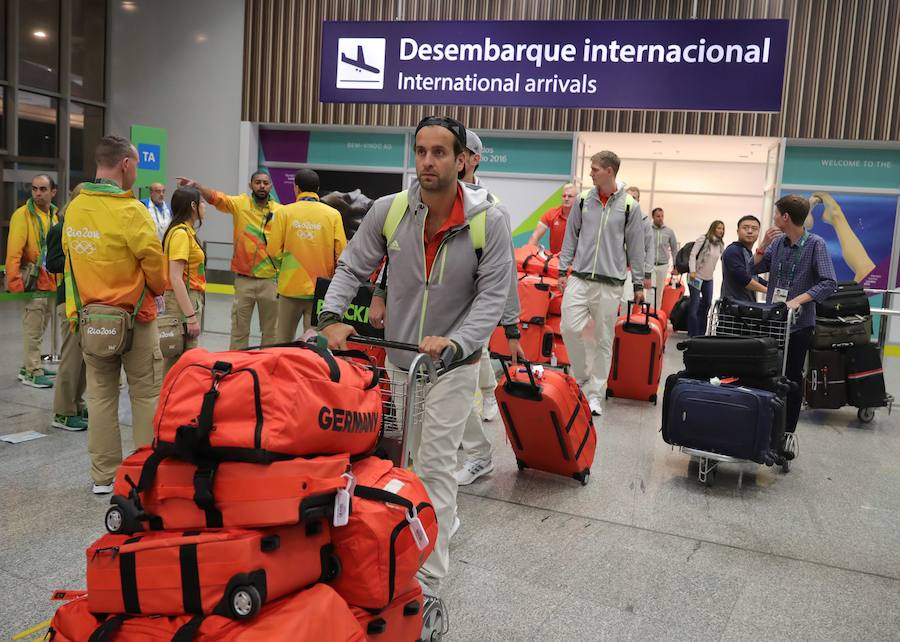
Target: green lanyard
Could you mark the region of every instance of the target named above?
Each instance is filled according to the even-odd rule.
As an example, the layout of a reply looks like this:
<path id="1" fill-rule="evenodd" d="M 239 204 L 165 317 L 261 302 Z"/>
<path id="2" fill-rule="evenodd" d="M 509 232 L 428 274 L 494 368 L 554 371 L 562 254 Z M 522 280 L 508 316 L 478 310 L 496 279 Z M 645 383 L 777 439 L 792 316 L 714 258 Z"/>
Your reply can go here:
<path id="1" fill-rule="evenodd" d="M 39 250 L 39 258 L 38 263 L 43 265 L 47 252 L 46 234 L 40 214 L 34 204 L 33 199 L 29 198 L 27 202 L 27 208 L 32 217 L 32 228 L 36 228 L 38 238 Z M 52 227 L 56 209 L 52 202 L 50 205 L 50 211 L 48 215 L 49 223 Z M 37 223 L 35 226 L 35 220 Z"/>

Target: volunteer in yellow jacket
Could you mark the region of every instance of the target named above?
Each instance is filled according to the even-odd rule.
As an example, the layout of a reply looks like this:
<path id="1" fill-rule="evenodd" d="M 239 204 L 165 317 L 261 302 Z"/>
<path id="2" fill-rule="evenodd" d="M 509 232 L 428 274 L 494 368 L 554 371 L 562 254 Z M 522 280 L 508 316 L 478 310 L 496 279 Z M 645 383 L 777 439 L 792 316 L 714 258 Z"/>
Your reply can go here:
<path id="1" fill-rule="evenodd" d="M 268 240 L 267 252 L 279 267 L 278 286 L 278 342 L 288 342 L 294 340 L 298 324 L 302 320 L 304 332 L 311 327 L 313 299 L 316 282 L 319 277 L 332 278 L 339 257 L 347 243 L 341 216 L 337 210 L 318 201 L 319 177 L 315 171 L 308 169 L 300 169 L 295 176 L 295 203 L 283 206 L 276 214 Z"/>
<path id="2" fill-rule="evenodd" d="M 88 442 L 94 494 L 110 494 L 115 471 L 123 458 L 118 416 L 120 372 L 124 366 L 132 409 L 134 446 L 148 445 L 152 440 L 152 424 L 162 376 L 162 362 L 156 321 L 157 313 L 154 297 L 164 294 L 166 281 L 162 249 L 150 214 L 130 190 L 135 180 L 138 161 L 137 150 L 127 139 L 107 135 L 100 140 L 95 153 L 97 172 L 95 181 L 84 185 L 81 193 L 68 205 L 63 230 L 63 248 L 67 256 L 65 279 L 67 313 L 71 322 L 78 323 L 81 333 L 106 334 L 79 321 L 79 311 L 90 304 L 104 304 L 133 315 L 132 343 L 121 354 L 99 357 L 88 352 L 88 334 L 81 335 L 87 376 Z"/>
<path id="3" fill-rule="evenodd" d="M 252 194 L 230 195 L 205 187 L 192 179 L 177 177 L 178 185 L 198 188 L 204 199 L 221 212 L 231 214 L 233 218 L 233 255 L 231 268 L 234 273 L 234 293 L 230 350 L 248 348 L 251 322 L 254 307 L 258 307 L 263 346 L 275 343 L 278 311 L 276 288 L 276 267 L 267 253 L 267 237 L 271 230 L 272 220 L 280 205 L 271 198 L 271 179 L 267 173 L 258 170 L 251 177 L 249 185 Z"/>
<path id="4" fill-rule="evenodd" d="M 56 194 L 56 184 L 49 175 L 39 174 L 32 179 L 31 189 L 32 197 L 21 207 L 14 212 L 11 218 L 7 246 L 6 267 L 8 288 L 10 292 L 53 292 L 56 288 L 56 277 L 46 270 L 47 243 L 46 239 L 49 228 L 57 222 L 57 207 L 51 202 Z M 31 298 L 25 301 L 22 320 L 23 332 L 23 363 L 17 378 L 25 385 L 38 388 L 52 388 L 53 382 L 49 375 L 55 374 L 43 369 L 41 363 L 41 346 L 44 333 L 51 318 L 54 300 L 52 296 Z"/>
<path id="5" fill-rule="evenodd" d="M 185 350 L 197 347 L 201 326 L 203 295 L 206 289 L 205 255 L 197 239 L 196 229 L 200 227 L 205 217 L 206 204 L 197 188 L 183 187 L 177 189 L 171 199 L 172 220 L 164 235 L 163 246 L 168 265 L 168 288 L 165 295 L 166 314 L 183 319 L 186 329 Z M 179 357 L 164 359 L 164 373 L 168 371 Z"/>

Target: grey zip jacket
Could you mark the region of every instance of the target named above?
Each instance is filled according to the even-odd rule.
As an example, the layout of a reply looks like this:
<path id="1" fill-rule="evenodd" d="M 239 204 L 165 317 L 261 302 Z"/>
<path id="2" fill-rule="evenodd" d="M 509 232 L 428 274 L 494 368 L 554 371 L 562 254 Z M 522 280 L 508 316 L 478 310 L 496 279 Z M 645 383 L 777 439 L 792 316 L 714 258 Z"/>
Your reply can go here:
<path id="1" fill-rule="evenodd" d="M 414 179 L 409 189 L 408 209 L 398 226 L 389 247 L 382 231 L 394 194 L 379 198 L 364 218 L 358 230 L 341 255 L 333 278 L 325 297 L 323 312 L 343 316 L 361 283 L 366 281 L 385 256 L 389 257 L 389 287 L 387 293 L 385 339 L 418 345 L 425 336 L 445 336 L 459 346 L 458 357 L 469 359 L 479 355 L 501 318 L 509 293 L 512 256 L 511 232 L 504 213 L 490 202 L 487 190 L 476 190 L 461 183 L 466 223 L 449 229 L 439 248 L 429 278 L 425 274 L 424 229 L 428 208 L 421 200 L 419 181 Z M 467 228 L 471 217 L 486 210 L 485 243 L 479 262 Z M 408 368 L 415 356 L 413 352 L 388 350 L 390 361 L 401 368 Z"/>
<path id="2" fill-rule="evenodd" d="M 624 283 L 627 265 L 644 267 L 646 231 L 639 203 L 635 201 L 629 214 L 627 228 L 625 224 L 626 194 L 623 183 L 617 183 L 617 191 L 611 195 L 605 208 L 600 202 L 597 188 L 593 187 L 584 200 L 584 213 L 580 209 L 580 198 L 575 201 L 568 217 L 565 238 L 559 260 L 560 274 L 571 266 L 575 274 L 591 280 L 610 280 L 619 284 Z M 635 279 L 635 286 L 641 286 L 640 279 Z"/>
<path id="3" fill-rule="evenodd" d="M 652 278 L 652 274 L 655 268 L 656 251 L 652 220 L 645 215 L 642 222 L 645 228 L 644 261 L 644 266 L 645 278 Z"/>

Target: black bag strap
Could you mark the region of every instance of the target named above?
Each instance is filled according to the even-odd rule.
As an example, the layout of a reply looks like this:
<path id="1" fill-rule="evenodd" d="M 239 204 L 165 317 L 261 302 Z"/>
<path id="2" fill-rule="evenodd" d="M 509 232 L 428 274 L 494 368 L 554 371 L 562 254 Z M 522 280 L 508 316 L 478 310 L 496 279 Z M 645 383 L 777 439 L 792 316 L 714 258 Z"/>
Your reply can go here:
<path id="1" fill-rule="evenodd" d="M 206 615 L 195 615 L 191 620 L 178 629 L 171 639 L 171 642 L 192 642 L 196 636 L 200 627 L 206 618 Z"/>
<path id="2" fill-rule="evenodd" d="M 245 350 L 257 350 L 271 348 L 285 348 L 287 347 L 309 349 L 324 359 L 329 369 L 329 376 L 333 383 L 340 383 L 340 368 L 332 353 L 327 349 L 316 344 L 302 341 L 294 341 L 292 342 L 280 343 L 256 346 L 246 348 Z"/>
<path id="3" fill-rule="evenodd" d="M 94 631 L 88 639 L 88 642 L 106 642 L 112 639 L 112 637 L 121 627 L 125 620 L 132 617 L 126 614 L 118 614 L 111 617 L 105 621 L 97 628 Z"/>
<path id="4" fill-rule="evenodd" d="M 206 528 L 223 528 L 223 517 L 221 511 L 217 508 L 213 488 L 213 484 L 218 465 L 215 461 L 205 461 L 197 464 L 193 477 L 194 495 L 194 501 L 198 508 L 205 512 Z"/>
<path id="5" fill-rule="evenodd" d="M 411 514 L 415 508 L 412 501 L 394 493 L 378 488 L 357 485 L 354 491 L 354 495 L 361 498 L 400 506 L 404 508 Z"/>

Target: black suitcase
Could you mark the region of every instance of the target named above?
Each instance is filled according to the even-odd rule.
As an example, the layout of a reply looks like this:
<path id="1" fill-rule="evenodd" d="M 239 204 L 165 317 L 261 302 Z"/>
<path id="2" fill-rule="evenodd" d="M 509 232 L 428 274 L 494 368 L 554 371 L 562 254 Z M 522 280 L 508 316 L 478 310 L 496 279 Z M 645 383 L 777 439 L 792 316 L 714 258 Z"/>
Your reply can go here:
<path id="1" fill-rule="evenodd" d="M 878 344 L 870 344 L 846 349 L 845 354 L 846 358 L 847 400 L 848 404 L 858 408 L 878 407 L 885 406 L 886 394 L 880 350 Z"/>
<path id="2" fill-rule="evenodd" d="M 840 319 L 823 318 L 817 318 L 812 343 L 813 348 L 826 350 L 836 348 L 870 344 L 873 331 L 871 317 L 857 315 Z"/>
<path id="3" fill-rule="evenodd" d="M 683 296 L 673 306 L 669 319 L 672 324 L 674 331 L 681 332 L 687 331 L 688 325 L 689 297 Z"/>
<path id="4" fill-rule="evenodd" d="M 677 373 L 667 378 L 663 402 L 662 433 L 666 443 L 753 461 L 771 466 L 778 458 L 772 447 L 773 428 L 780 422 L 783 437 L 784 401 L 772 392 L 725 384 L 715 385 L 708 382 L 684 377 L 683 373 Z"/>
<path id="5" fill-rule="evenodd" d="M 871 312 L 868 298 L 863 289 L 858 287 L 840 290 L 823 301 L 816 303 L 816 316 L 819 317 L 835 319 L 841 317 L 849 317 L 855 315 L 868 316 Z"/>
<path id="6" fill-rule="evenodd" d="M 785 303 L 762 303 L 734 300 L 724 296 L 720 305 L 720 314 L 736 317 L 741 321 L 753 324 L 764 322 L 782 322 L 787 319 L 788 309 Z"/>
<path id="7" fill-rule="evenodd" d="M 815 409 L 837 409 L 847 405 L 847 385 L 844 352 L 835 350 L 820 350 L 812 349 L 808 354 L 808 366 L 804 382 L 804 397 L 809 407 Z"/>
<path id="8" fill-rule="evenodd" d="M 684 365 L 689 376 L 698 378 L 725 377 L 773 377 L 781 373 L 782 355 L 774 338 L 714 336 L 699 336 L 678 343 L 677 348 L 684 351 Z"/>

